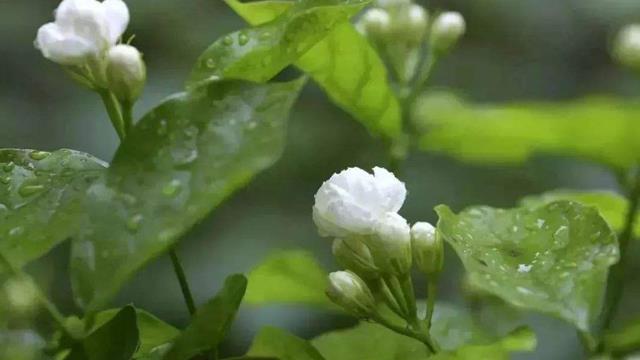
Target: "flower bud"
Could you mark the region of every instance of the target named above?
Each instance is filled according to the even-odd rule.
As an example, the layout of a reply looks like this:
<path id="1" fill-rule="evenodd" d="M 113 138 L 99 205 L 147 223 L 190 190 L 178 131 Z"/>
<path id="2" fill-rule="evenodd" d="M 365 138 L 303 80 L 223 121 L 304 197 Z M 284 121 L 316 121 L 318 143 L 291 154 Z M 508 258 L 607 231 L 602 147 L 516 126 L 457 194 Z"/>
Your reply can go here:
<path id="1" fill-rule="evenodd" d="M 367 35 L 371 35 L 379 37 L 385 34 L 389 30 L 391 22 L 391 18 L 388 12 L 381 8 L 371 8 L 364 13 L 359 21 L 357 26 L 361 32 Z"/>
<path id="2" fill-rule="evenodd" d="M 360 237 L 351 237 L 345 239 L 339 238 L 335 239 L 333 243 L 332 250 L 333 254 L 340 265 L 366 279 L 373 279 L 377 278 L 379 274 L 379 270 L 374 263 L 373 257 L 370 250 Z"/>
<path id="3" fill-rule="evenodd" d="M 437 274 L 441 272 L 444 262 L 444 247 L 442 239 L 437 233 L 436 229 L 430 224 L 426 222 L 417 222 L 411 229 L 411 239 L 412 251 L 414 262 L 420 271 L 428 275 Z"/>
<path id="4" fill-rule="evenodd" d="M 405 219 L 397 213 L 387 213 L 378 223 L 374 234 L 367 238 L 367 244 L 371 250 L 376 265 L 384 273 L 391 274 L 397 276 L 404 275 L 408 273 L 412 263 L 410 228 Z"/>
<path id="5" fill-rule="evenodd" d="M 120 101 L 131 103 L 135 102 L 141 93 L 146 81 L 146 67 L 141 54 L 135 47 L 128 45 L 121 44 L 111 48 L 107 55 L 107 63 L 106 72 L 109 89 L 113 92 Z"/>
<path id="6" fill-rule="evenodd" d="M 640 23 L 627 26 L 620 31 L 616 37 L 614 44 L 613 53 L 614 56 L 619 63 L 634 70 L 640 70 Z"/>
<path id="7" fill-rule="evenodd" d="M 411 4 L 411 0 L 378 0 L 375 2 L 376 6 L 383 7 L 391 7 L 407 5 Z"/>
<path id="8" fill-rule="evenodd" d="M 457 12 L 444 12 L 435 19 L 431 28 L 431 37 L 430 35 L 431 47 L 436 55 L 441 55 L 449 51 L 458 41 L 465 32 L 466 30 L 466 26 L 465 21 L 461 14 Z"/>
<path id="9" fill-rule="evenodd" d="M 38 307 L 38 290 L 34 283 L 29 278 L 10 278 L 4 284 L 3 288 L 10 310 L 21 315 L 28 315 L 33 313 Z"/>
<path id="10" fill-rule="evenodd" d="M 335 303 L 354 315 L 361 318 L 366 318 L 372 315 L 376 309 L 374 297 L 365 282 L 355 274 L 349 271 L 332 272 L 329 276 L 329 285 L 326 291 L 327 296 Z"/>

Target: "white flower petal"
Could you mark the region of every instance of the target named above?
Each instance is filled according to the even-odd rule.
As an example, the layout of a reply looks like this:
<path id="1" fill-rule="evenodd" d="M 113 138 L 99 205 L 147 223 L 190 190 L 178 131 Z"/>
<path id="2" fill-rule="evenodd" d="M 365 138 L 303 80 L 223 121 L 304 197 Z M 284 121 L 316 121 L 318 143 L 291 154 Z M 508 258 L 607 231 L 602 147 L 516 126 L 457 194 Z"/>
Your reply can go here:
<path id="1" fill-rule="evenodd" d="M 383 168 L 375 167 L 373 170 L 377 186 L 383 197 L 384 208 L 389 212 L 396 212 L 400 210 L 405 200 L 407 191 L 404 183 L 397 179 L 394 174 Z"/>
<path id="2" fill-rule="evenodd" d="M 108 25 L 108 34 L 111 45 L 115 44 L 125 31 L 128 25 L 130 18 L 128 7 L 122 0 L 105 0 L 102 4 L 103 11 Z"/>
<path id="3" fill-rule="evenodd" d="M 82 39 L 74 36 L 67 36 L 61 32 L 59 26 L 54 23 L 49 23 L 44 25 L 39 29 L 35 44 L 37 48 L 41 51 L 44 57 L 58 63 L 66 65 L 78 65 L 82 63 L 88 54 L 93 51 L 91 45 Z"/>

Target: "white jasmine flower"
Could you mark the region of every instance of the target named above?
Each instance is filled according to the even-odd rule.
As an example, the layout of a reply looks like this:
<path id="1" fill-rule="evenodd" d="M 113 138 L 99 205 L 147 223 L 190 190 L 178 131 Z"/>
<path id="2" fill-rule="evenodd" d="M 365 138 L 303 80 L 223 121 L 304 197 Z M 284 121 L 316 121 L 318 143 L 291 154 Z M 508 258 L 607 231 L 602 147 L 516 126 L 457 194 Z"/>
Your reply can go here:
<path id="1" fill-rule="evenodd" d="M 82 65 L 92 58 L 97 58 L 103 55 L 109 47 L 113 46 L 124 32 L 129 22 L 129 12 L 125 3 L 121 0 L 106 0 L 102 2 L 95 0 L 63 0 L 55 12 L 55 21 L 44 25 L 38 31 L 35 45 L 46 58 L 63 65 Z"/>
<path id="2" fill-rule="evenodd" d="M 377 223 L 388 213 L 396 213 L 403 205 L 406 195 L 405 185 L 386 169 L 375 167 L 372 175 L 359 168 L 349 168 L 333 176 L 322 185 L 315 196 L 315 203 L 313 207 L 313 217 L 321 236 L 342 238 L 354 235 L 365 235 L 374 233 Z"/>

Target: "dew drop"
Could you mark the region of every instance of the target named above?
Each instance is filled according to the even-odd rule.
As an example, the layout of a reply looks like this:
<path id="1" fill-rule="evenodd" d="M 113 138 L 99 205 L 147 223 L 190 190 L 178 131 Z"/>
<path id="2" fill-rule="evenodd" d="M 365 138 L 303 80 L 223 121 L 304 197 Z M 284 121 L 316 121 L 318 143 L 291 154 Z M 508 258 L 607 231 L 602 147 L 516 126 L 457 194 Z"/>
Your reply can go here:
<path id="1" fill-rule="evenodd" d="M 141 214 L 138 214 L 131 216 L 128 220 L 126 225 L 128 230 L 134 232 L 138 231 L 143 220 L 143 215 Z"/>
<path id="2" fill-rule="evenodd" d="M 216 63 L 214 59 L 210 58 L 206 60 L 206 67 L 210 69 L 215 69 L 216 67 Z"/>
<path id="3" fill-rule="evenodd" d="M 246 34 L 242 33 L 241 32 L 238 36 L 238 41 L 239 45 L 243 46 L 247 44 L 249 42 L 249 38 Z"/>
<path id="4" fill-rule="evenodd" d="M 162 136 L 166 135 L 168 130 L 167 127 L 167 120 L 165 119 L 161 119 L 159 122 L 157 130 L 157 134 L 160 136 Z"/>
<path id="5" fill-rule="evenodd" d="M 9 172 L 13 170 L 15 166 L 16 165 L 12 162 L 11 162 L 4 164 L 2 167 L 5 172 Z"/>
<path id="6" fill-rule="evenodd" d="M 11 177 L 9 176 L 3 176 L 5 177 L 0 177 L 0 182 L 3 184 L 9 184 L 11 181 Z"/>
<path id="7" fill-rule="evenodd" d="M 182 185 L 180 181 L 176 179 L 173 179 L 163 187 L 162 192 L 163 195 L 168 196 L 175 196 L 179 191 Z"/>
<path id="8" fill-rule="evenodd" d="M 24 228 L 20 226 L 19 226 L 12 228 L 8 233 L 8 235 L 12 237 L 16 237 L 21 235 L 24 234 Z"/>
<path id="9" fill-rule="evenodd" d="M 223 44 L 227 46 L 229 46 L 233 45 L 234 41 L 233 37 L 230 35 L 228 35 L 223 38 Z"/>
<path id="10" fill-rule="evenodd" d="M 19 195 L 25 197 L 33 195 L 38 193 L 44 190 L 45 186 L 41 184 L 33 183 L 25 183 L 19 187 L 18 191 Z"/>
<path id="11" fill-rule="evenodd" d="M 29 153 L 29 157 L 32 159 L 37 161 L 42 160 L 49 156 L 50 154 L 49 152 L 43 151 L 33 151 Z"/>
<path id="12" fill-rule="evenodd" d="M 261 39 L 265 40 L 271 37 L 271 33 L 268 31 L 266 31 L 262 33 L 261 32 L 260 37 Z"/>

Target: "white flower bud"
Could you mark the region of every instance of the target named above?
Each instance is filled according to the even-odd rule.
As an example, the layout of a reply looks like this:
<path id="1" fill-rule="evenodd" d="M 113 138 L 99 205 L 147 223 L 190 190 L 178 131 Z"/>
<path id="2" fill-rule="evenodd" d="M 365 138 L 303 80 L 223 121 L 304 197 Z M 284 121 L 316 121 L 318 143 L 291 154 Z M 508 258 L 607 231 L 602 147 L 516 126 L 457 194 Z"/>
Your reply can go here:
<path id="1" fill-rule="evenodd" d="M 335 239 L 333 243 L 332 250 L 333 254 L 340 265 L 366 279 L 376 279 L 379 275 L 379 271 L 374 262 L 372 254 L 368 247 L 364 242 L 362 238 L 355 237 L 344 239 Z"/>
<path id="2" fill-rule="evenodd" d="M 128 45 L 121 44 L 111 48 L 107 55 L 107 66 L 106 71 L 108 86 L 118 99 L 124 102 L 133 103 L 139 97 L 146 82 L 146 67 L 141 54 L 135 47 Z"/>
<path id="3" fill-rule="evenodd" d="M 435 19 L 431 28 L 431 35 L 430 39 L 432 48 L 435 53 L 439 55 L 443 54 L 450 50 L 458 41 L 466 31 L 466 26 L 465 21 L 461 14 L 457 12 L 444 12 Z"/>
<path id="4" fill-rule="evenodd" d="M 360 168 L 350 168 L 334 175 L 321 186 L 315 196 L 315 203 L 313 207 L 313 218 L 321 236 L 343 238 L 359 235 L 372 234 L 378 221 L 388 212 L 397 212 L 403 205 L 406 195 L 406 187 L 394 175 L 385 169 L 376 167 L 371 175 Z"/>
<path id="5" fill-rule="evenodd" d="M 362 16 L 358 23 L 357 27 L 362 33 L 370 35 L 379 36 L 384 34 L 390 29 L 391 19 L 389 14 L 386 10 L 379 8 L 371 8 L 366 11 Z"/>
<path id="6" fill-rule="evenodd" d="M 10 310 L 18 314 L 27 315 L 33 313 L 38 307 L 38 290 L 35 285 L 30 279 L 16 278 L 10 278 L 3 284 L 4 291 Z"/>
<path id="7" fill-rule="evenodd" d="M 355 274 L 349 271 L 337 271 L 329 274 L 329 285 L 326 291 L 327 296 L 335 303 L 354 315 L 361 318 L 367 318 L 376 311 L 375 300 L 370 290 L 364 281 Z"/>
<path id="8" fill-rule="evenodd" d="M 619 32 L 615 39 L 613 52 L 614 56 L 619 63 L 635 70 L 640 70 L 640 24 L 633 24 L 625 27 Z"/>
<path id="9" fill-rule="evenodd" d="M 442 270 L 444 262 L 444 248 L 442 239 L 437 233 L 436 229 L 430 224 L 426 222 L 417 222 L 411 229 L 411 237 L 412 251 L 414 262 L 417 268 L 427 275 L 437 274 Z"/>
<path id="10" fill-rule="evenodd" d="M 376 265 L 380 268 L 382 272 L 398 276 L 407 274 L 412 265 L 411 242 L 410 227 L 404 218 L 396 213 L 387 213 L 378 223 L 375 229 L 375 234 L 371 235 L 367 240 L 367 244 L 371 250 Z"/>
<path id="11" fill-rule="evenodd" d="M 95 59 L 101 57 L 109 47 L 115 45 L 119 37 L 124 33 L 129 21 L 129 12 L 125 3 L 121 0 L 106 0 L 102 2 L 94 0 L 64 0 L 58 7 L 55 13 L 55 21 L 44 25 L 38 31 L 35 46 L 41 51 L 44 57 L 63 65 L 82 65 L 91 59 Z"/>

